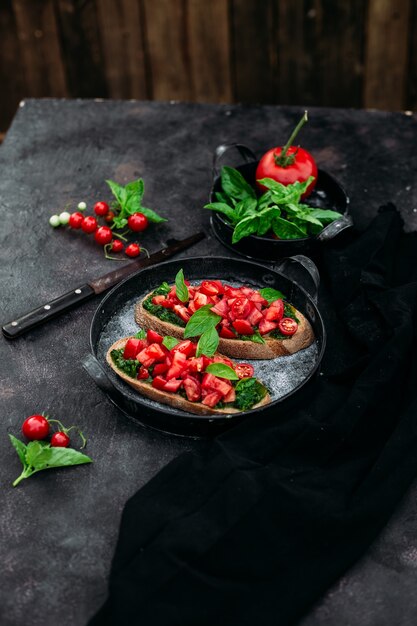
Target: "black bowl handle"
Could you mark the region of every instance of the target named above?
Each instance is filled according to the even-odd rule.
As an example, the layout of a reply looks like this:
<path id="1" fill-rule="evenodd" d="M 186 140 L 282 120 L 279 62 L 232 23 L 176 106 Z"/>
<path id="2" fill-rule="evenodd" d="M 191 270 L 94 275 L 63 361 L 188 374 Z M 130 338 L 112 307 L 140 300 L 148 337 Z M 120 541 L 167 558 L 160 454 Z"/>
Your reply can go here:
<path id="1" fill-rule="evenodd" d="M 331 223 L 322 230 L 317 236 L 317 240 L 322 241 L 328 241 L 334 238 L 338 235 L 344 230 L 348 228 L 353 226 L 353 221 L 350 215 L 346 214 L 339 219 L 338 219 Z"/>
<path id="2" fill-rule="evenodd" d="M 282 273 L 305 289 L 309 294 L 315 303 L 317 303 L 318 297 L 318 293 L 320 282 L 320 275 L 317 267 L 313 261 L 308 257 L 304 255 L 295 255 L 284 259 L 277 265 L 273 269 Z"/>
<path id="3" fill-rule="evenodd" d="M 219 163 L 222 158 L 229 150 L 233 149 L 237 150 L 246 163 L 252 162 L 257 160 L 257 158 L 250 148 L 242 144 L 234 143 L 230 144 L 221 144 L 217 146 L 214 152 L 213 159 L 212 176 L 213 174 L 213 182 L 220 175 Z"/>

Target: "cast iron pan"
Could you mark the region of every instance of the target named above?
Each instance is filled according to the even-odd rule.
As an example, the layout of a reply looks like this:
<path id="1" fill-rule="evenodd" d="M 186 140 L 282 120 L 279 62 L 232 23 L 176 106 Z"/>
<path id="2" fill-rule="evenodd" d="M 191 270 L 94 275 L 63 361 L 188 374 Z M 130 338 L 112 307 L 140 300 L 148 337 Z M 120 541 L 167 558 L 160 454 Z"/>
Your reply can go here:
<path id="1" fill-rule="evenodd" d="M 328 225 L 317 236 L 288 240 L 278 240 L 265 236 L 261 237 L 253 235 L 244 238 L 232 245 L 233 228 L 221 214 L 213 211 L 211 217 L 211 225 L 214 233 L 221 243 L 234 252 L 251 259 L 270 262 L 275 262 L 279 259 L 297 254 L 313 255 L 320 246 L 333 239 L 346 229 L 354 225 L 348 211 L 349 199 L 341 184 L 326 171 L 319 169 L 316 186 L 312 194 L 306 199 L 305 203 L 318 208 L 335 210 L 341 213 L 342 217 Z M 215 192 L 221 190 L 220 172 L 219 167 L 220 161 L 225 154 L 234 148 L 244 160 L 245 164 L 236 167 L 251 186 L 255 187 L 255 174 L 258 162 L 254 153 L 247 147 L 241 144 L 222 144 L 216 148 L 213 158 L 213 181 L 209 201 L 216 201 Z"/>
<path id="2" fill-rule="evenodd" d="M 210 436 L 222 431 L 250 415 L 273 413 L 279 419 L 282 413 L 304 398 L 317 376 L 325 347 L 325 329 L 316 303 L 319 280 L 317 269 L 310 259 L 301 257 L 286 260 L 274 268 L 267 267 L 244 260 L 219 257 L 197 257 L 166 262 L 147 268 L 128 278 L 113 289 L 104 299 L 98 308 L 92 321 L 90 339 L 92 352 L 83 361 L 84 368 L 117 407 L 127 415 L 144 425 L 166 432 L 190 436 Z M 138 327 L 134 320 L 134 307 L 136 302 L 163 282 L 173 283 L 180 268 L 191 282 L 217 278 L 232 284 L 245 284 L 259 288 L 267 286 L 281 290 L 290 302 L 308 318 L 314 330 L 316 338 L 314 345 L 292 356 L 263 361 L 252 361 L 256 375 L 266 383 L 271 392 L 273 402 L 261 408 L 230 416 L 199 416 L 164 405 L 143 397 L 118 377 L 105 362 L 105 355 L 108 349 L 117 339 L 137 333 Z"/>

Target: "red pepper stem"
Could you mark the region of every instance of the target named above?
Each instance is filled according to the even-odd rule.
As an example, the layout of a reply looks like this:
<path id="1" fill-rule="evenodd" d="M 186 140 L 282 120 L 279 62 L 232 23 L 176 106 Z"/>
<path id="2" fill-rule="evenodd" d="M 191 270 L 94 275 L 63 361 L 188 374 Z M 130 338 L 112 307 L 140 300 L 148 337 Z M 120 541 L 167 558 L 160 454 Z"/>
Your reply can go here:
<path id="1" fill-rule="evenodd" d="M 287 151 L 292 144 L 301 129 L 308 120 L 307 111 L 305 111 L 302 117 L 293 131 L 287 142 L 283 148 L 280 155 L 279 156 L 280 158 L 285 159 Z"/>

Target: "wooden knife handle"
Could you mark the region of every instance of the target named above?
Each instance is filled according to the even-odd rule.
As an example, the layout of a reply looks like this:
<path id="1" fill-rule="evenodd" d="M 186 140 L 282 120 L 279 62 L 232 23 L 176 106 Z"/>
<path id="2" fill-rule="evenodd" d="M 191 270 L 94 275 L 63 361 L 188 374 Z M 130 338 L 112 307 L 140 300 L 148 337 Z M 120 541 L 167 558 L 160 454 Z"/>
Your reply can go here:
<path id="1" fill-rule="evenodd" d="M 2 328 L 4 336 L 8 339 L 13 339 L 18 337 L 28 331 L 69 310 L 95 295 L 94 291 L 89 284 L 85 284 L 61 296 L 5 324 Z"/>

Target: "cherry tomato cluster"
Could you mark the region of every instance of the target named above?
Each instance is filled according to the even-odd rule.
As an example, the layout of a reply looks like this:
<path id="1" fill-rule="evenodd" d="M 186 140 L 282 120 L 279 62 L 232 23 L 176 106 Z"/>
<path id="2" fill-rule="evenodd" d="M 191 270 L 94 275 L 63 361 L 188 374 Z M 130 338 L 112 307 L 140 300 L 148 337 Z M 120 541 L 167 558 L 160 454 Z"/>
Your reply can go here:
<path id="1" fill-rule="evenodd" d="M 75 426 L 67 428 L 58 420 L 52 419 L 42 414 L 34 414 L 25 419 L 22 425 L 22 432 L 25 437 L 30 440 L 44 440 L 50 435 L 51 429 L 51 424 L 57 424 L 59 429 L 51 434 L 50 445 L 53 447 L 68 447 L 70 443 L 69 431 L 76 429 L 83 443 L 82 448 L 86 445 L 86 440 L 82 432 Z"/>
<path id="2" fill-rule="evenodd" d="M 142 250 L 147 251 L 136 242 L 124 244 L 123 241 L 127 241 L 123 234 L 118 234 L 113 231 L 114 226 L 113 221 L 116 215 L 105 201 L 100 201 L 95 203 L 93 208 L 95 215 L 83 215 L 82 211 L 86 209 L 86 203 L 81 202 L 77 205 L 79 210 L 70 214 L 66 212 L 58 216 L 55 215 L 50 218 L 50 224 L 54 227 L 67 224 L 71 229 L 80 230 L 87 234 L 94 234 L 94 239 L 99 245 L 104 247 L 106 258 L 115 258 L 108 255 L 108 251 L 117 254 L 123 252 L 129 257 L 132 258 L 139 256 Z M 148 226 L 148 219 L 142 212 L 136 212 L 129 216 L 127 223 L 128 229 L 135 233 L 144 231 Z M 100 225 L 98 219 L 102 217 L 107 224 L 113 224 L 113 226 Z"/>

